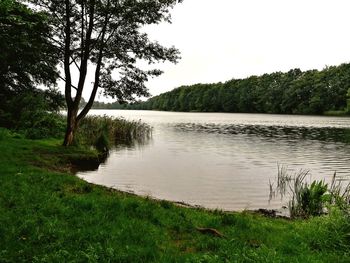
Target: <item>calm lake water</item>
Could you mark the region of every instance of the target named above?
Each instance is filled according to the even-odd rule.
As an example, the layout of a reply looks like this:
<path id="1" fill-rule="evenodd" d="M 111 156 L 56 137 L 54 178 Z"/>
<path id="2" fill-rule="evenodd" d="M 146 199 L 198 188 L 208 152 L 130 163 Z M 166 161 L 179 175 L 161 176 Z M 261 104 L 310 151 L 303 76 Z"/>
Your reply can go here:
<path id="1" fill-rule="evenodd" d="M 153 126 L 153 138 L 143 145 L 136 145 L 131 147 L 121 146 L 111 152 L 106 162 L 97 171 L 77 173 L 79 177 L 91 182 L 142 195 L 174 201 L 182 201 L 189 204 L 226 210 L 236 210 L 266 208 L 280 208 L 286 201 L 278 198 L 269 201 L 269 181 L 273 182 L 277 175 L 277 164 L 288 166 L 290 174 L 306 168 L 310 171 L 308 179 L 323 179 L 328 183 L 336 170 L 339 180 L 350 180 L 350 144 L 344 143 L 350 136 L 350 118 L 332 117 L 276 115 L 258 114 L 196 113 L 184 113 L 149 111 L 95 110 L 90 114 L 120 117 L 130 120 L 141 120 Z"/>

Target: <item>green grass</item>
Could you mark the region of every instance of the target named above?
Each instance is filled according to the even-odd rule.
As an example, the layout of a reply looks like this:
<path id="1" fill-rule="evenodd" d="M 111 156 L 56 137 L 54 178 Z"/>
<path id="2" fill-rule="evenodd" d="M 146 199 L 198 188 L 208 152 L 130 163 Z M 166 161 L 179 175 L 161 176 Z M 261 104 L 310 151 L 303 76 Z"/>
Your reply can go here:
<path id="1" fill-rule="evenodd" d="M 248 213 L 227 213 L 179 207 L 169 202 L 146 199 L 86 183 L 68 172 L 71 167 L 72 160 L 96 158 L 95 152 L 72 147 L 66 148 L 60 146 L 61 141 L 55 140 L 32 141 L 4 134 L 0 139 L 0 262 L 350 262 L 349 235 L 350 231 L 349 222 L 340 212 L 334 211 L 328 216 L 296 221 L 266 218 L 260 215 Z M 224 238 L 217 237 L 197 231 L 196 227 L 215 228 L 223 234 Z"/>

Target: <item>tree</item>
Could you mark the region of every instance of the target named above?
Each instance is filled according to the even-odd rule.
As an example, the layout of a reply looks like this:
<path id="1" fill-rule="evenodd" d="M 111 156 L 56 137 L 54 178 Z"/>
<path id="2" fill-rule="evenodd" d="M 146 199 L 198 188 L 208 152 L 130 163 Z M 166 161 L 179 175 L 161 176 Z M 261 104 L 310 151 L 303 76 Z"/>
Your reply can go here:
<path id="1" fill-rule="evenodd" d="M 36 84 L 45 84 L 50 85 L 56 82 L 57 75 L 56 68 L 57 62 L 56 49 L 49 41 L 51 34 L 50 29 L 46 22 L 48 18 L 42 13 L 38 13 L 34 12 L 22 4 L 12 0 L 2 0 L 0 3 L 0 63 L 0 84 L 1 92 L 10 91 L 33 89 Z"/>
<path id="2" fill-rule="evenodd" d="M 47 23 L 47 16 L 43 13 L 34 12 L 24 5 L 13 0 L 2 0 L 0 3 L 0 109 L 0 126 L 11 128 L 17 128 L 19 125 L 19 121 L 25 106 L 20 102 L 28 101 L 28 98 L 37 98 L 35 105 L 40 101 L 45 101 L 47 107 L 41 111 L 56 110 L 60 103 L 60 95 L 54 90 L 43 92 L 34 87 L 39 84 L 44 84 L 48 86 L 55 84 L 58 75 L 56 68 L 58 62 L 57 57 L 57 51 L 48 39 L 51 37 L 51 30 Z M 27 111 L 28 116 L 31 113 Z"/>
<path id="3" fill-rule="evenodd" d="M 144 70 L 137 66 L 138 61 L 143 60 L 151 64 L 160 61 L 176 62 L 179 58 L 179 53 L 174 47 L 166 48 L 155 42 L 150 41 L 148 35 L 140 31 L 144 25 L 155 24 L 163 21 L 170 22 L 170 8 L 183 0 L 63 0 L 29 0 L 35 7 L 48 13 L 51 18 L 51 25 L 56 35 L 52 40 L 60 50 L 60 59 L 65 75 L 60 77 L 65 81 L 65 96 L 67 107 L 67 127 L 64 142 L 65 146 L 71 145 L 80 121 L 86 116 L 92 106 L 99 89 L 106 95 L 121 101 L 133 101 L 136 96 L 149 96 L 145 83 L 150 76 L 157 76 L 161 74 L 161 70 Z M 83 109 L 79 113 L 79 104 L 82 98 L 83 91 L 86 87 L 87 72 L 90 67 L 94 69 L 94 79 L 89 99 Z M 73 66 L 79 72 L 76 86 L 72 74 Z"/>

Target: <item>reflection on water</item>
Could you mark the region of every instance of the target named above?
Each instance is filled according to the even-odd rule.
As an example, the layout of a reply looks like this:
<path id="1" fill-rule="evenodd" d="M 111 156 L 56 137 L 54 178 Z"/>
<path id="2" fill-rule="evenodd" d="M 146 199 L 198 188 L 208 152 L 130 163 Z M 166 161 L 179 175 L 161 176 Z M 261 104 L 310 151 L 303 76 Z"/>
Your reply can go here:
<path id="1" fill-rule="evenodd" d="M 341 179 L 346 180 L 350 177 L 349 165 L 350 155 L 349 132 L 350 118 L 248 114 L 194 113 L 183 113 L 136 111 L 93 111 L 94 114 L 117 116 L 123 116 L 127 119 L 137 120 L 141 119 L 153 126 L 153 139 L 146 143 L 129 146 L 120 146 L 111 152 L 107 161 L 96 172 L 84 172 L 77 174 L 88 181 L 143 195 L 149 195 L 159 198 L 177 201 L 213 208 L 233 210 L 264 208 L 279 208 L 283 205 L 280 200 L 272 200 L 269 204 L 269 180 L 273 180 L 277 173 L 277 163 L 287 165 L 291 172 L 303 169 L 309 169 L 311 178 L 330 180 L 335 170 Z"/>
<path id="2" fill-rule="evenodd" d="M 174 124 L 174 128 L 179 131 L 192 132 L 201 132 L 222 134 L 239 135 L 243 134 L 261 137 L 270 138 L 277 140 L 281 139 L 286 140 L 316 140 L 336 142 L 342 142 L 346 143 L 350 142 L 350 129 L 345 128 L 323 127 L 278 126 L 256 125 L 242 125 L 220 124 L 211 123 L 207 124 L 187 123 Z"/>

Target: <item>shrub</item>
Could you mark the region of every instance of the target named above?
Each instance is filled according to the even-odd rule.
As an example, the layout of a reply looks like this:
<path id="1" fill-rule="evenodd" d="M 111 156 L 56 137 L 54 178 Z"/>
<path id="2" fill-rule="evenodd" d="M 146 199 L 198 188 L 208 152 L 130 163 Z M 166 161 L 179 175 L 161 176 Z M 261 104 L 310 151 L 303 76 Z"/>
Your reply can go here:
<path id="1" fill-rule="evenodd" d="M 65 125 L 64 117 L 58 114 L 46 112 L 38 112 L 35 116 L 31 117 L 27 117 L 20 130 L 24 133 L 27 138 L 32 139 L 39 139 L 53 137 L 57 138 L 59 137 L 63 137 L 64 133 Z"/>
<path id="2" fill-rule="evenodd" d="M 1 128 L 0 126 L 0 141 L 5 139 L 9 137 L 10 137 L 10 131 L 4 128 Z"/>
<path id="3" fill-rule="evenodd" d="M 63 106 L 64 101 L 62 96 L 57 90 L 47 90 L 45 91 L 37 89 L 28 89 L 28 90 L 8 92 L 5 97 L 0 91 L 0 126 L 16 131 L 20 132 L 30 139 L 38 139 L 50 137 L 62 137 L 64 133 L 65 122 L 63 117 L 58 114 L 59 109 Z"/>

